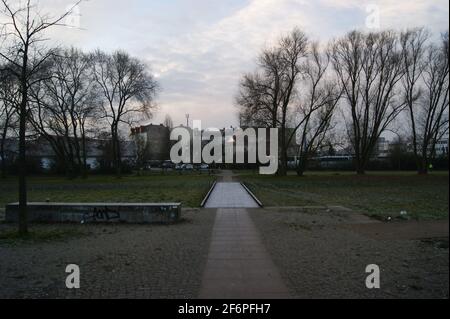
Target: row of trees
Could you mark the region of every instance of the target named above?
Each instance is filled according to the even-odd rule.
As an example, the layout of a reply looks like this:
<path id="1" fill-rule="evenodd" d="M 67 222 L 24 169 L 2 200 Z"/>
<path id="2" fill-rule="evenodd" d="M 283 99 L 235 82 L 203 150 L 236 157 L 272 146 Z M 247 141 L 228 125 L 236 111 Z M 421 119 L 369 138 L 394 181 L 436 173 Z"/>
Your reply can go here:
<path id="1" fill-rule="evenodd" d="M 121 169 L 120 123 L 130 124 L 138 115 L 150 117 L 157 86 L 156 82 L 148 71 L 146 65 L 124 52 L 109 54 L 99 51 L 87 54 L 75 48 L 68 49 L 53 49 L 28 91 L 27 116 L 28 133 L 43 137 L 51 146 L 57 158 L 58 165 L 70 176 L 85 175 L 87 171 L 87 136 L 98 136 L 99 131 L 107 128 L 111 142 L 113 165 L 119 176 Z M 1 145 L 0 156 L 6 158 L 4 145 L 7 138 L 16 133 L 19 116 L 18 108 L 20 95 L 15 63 L 10 61 L 0 66 L 0 101 L 2 105 L 0 118 L 2 119 Z M 3 163 L 3 175 L 6 170 L 6 159 Z"/>
<path id="2" fill-rule="evenodd" d="M 58 158 L 69 174 L 80 174 L 86 171 L 86 142 L 87 134 L 90 129 L 97 130 L 106 126 L 109 131 L 116 172 L 120 175 L 121 167 L 121 151 L 119 135 L 121 124 L 130 122 L 137 116 L 149 117 L 154 106 L 154 98 L 158 88 L 158 84 L 144 63 L 121 51 L 110 54 L 100 51 L 86 54 L 75 48 L 65 49 L 44 46 L 47 42 L 46 33 L 51 28 L 64 27 L 66 19 L 73 11 L 69 10 L 55 18 L 41 13 L 31 0 L 19 3 L 0 0 L 0 79 L 1 155 L 4 159 L 5 143 L 7 136 L 17 135 L 19 140 L 19 232 L 23 234 L 27 233 L 26 141 L 34 135 L 42 136 L 49 142 Z"/>
<path id="3" fill-rule="evenodd" d="M 448 32 L 442 35 L 440 41 L 431 41 L 431 35 L 424 29 L 414 29 L 403 32 L 385 31 L 367 33 L 353 31 L 323 47 L 312 41 L 299 29 L 294 29 L 290 34 L 281 38 L 275 46 L 262 51 L 257 60 L 258 68 L 255 72 L 242 76 L 237 100 L 241 125 L 275 127 L 280 128 L 280 175 L 286 175 L 288 161 L 287 150 L 295 137 L 299 141 L 297 171 L 300 176 L 306 170 L 308 159 L 321 147 L 337 143 L 338 131 L 344 131 L 354 153 L 357 173 L 364 174 L 369 161 L 374 152 L 380 136 L 388 130 L 398 131 L 401 126 L 406 130 L 412 145 L 419 173 L 426 174 L 435 150 L 435 143 L 448 133 L 449 73 L 448 56 Z"/>

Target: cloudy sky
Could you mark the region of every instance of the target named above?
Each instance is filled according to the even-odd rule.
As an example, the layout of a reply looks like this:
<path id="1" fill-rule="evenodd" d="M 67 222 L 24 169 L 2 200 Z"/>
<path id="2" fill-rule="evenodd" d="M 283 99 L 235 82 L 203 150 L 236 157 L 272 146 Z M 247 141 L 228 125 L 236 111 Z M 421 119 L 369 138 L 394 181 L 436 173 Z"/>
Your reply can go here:
<path id="1" fill-rule="evenodd" d="M 237 124 L 236 109 L 233 102 L 241 75 L 254 69 L 255 58 L 260 50 L 274 42 L 276 38 L 297 26 L 305 30 L 312 38 L 323 42 L 356 28 L 367 29 L 366 21 L 371 21 L 374 13 L 379 9 L 380 27 L 398 29 L 414 26 L 425 26 L 438 33 L 447 29 L 449 21 L 449 5 L 447 0 L 315 0 L 144 0 L 87 0 L 79 6 L 80 29 L 63 28 L 52 34 L 52 38 L 64 45 L 73 45 L 88 50 L 99 48 L 106 50 L 124 49 L 147 62 L 160 82 L 162 89 L 158 97 L 159 110 L 155 114 L 154 123 L 160 123 L 166 114 L 170 114 L 176 124 L 185 123 L 185 114 L 189 113 L 192 119 L 200 119 L 207 127 L 222 127 Z M 53 10 L 64 10 L 76 0 L 40 0 L 41 6 Z M 72 17 L 75 22 L 78 18 Z"/>

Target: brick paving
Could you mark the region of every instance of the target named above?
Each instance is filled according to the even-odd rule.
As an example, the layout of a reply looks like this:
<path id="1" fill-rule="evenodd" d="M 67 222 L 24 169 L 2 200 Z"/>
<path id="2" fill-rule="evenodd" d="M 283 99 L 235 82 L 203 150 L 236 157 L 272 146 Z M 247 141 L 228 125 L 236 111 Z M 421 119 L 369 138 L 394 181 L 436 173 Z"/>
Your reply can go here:
<path id="1" fill-rule="evenodd" d="M 252 298 L 260 299 L 269 298 L 290 298 L 289 293 L 277 269 L 266 250 L 261 240 L 258 232 L 245 209 L 218 209 L 216 217 L 208 259 L 203 277 L 200 294 L 200 298 L 211 299 L 228 298 L 226 299 L 241 298 L 247 299 Z"/>
<path id="2" fill-rule="evenodd" d="M 231 171 L 224 171 L 220 175 L 222 181 L 217 184 L 206 205 L 207 208 L 218 208 L 216 216 L 206 268 L 203 277 L 199 298 L 212 299 L 219 299 L 224 298 L 229 299 L 238 298 L 243 299 L 254 298 L 258 299 L 273 298 L 289 298 L 290 294 L 265 247 L 257 230 L 245 208 L 259 208 L 257 204 L 240 183 L 233 182 L 233 175 Z"/>

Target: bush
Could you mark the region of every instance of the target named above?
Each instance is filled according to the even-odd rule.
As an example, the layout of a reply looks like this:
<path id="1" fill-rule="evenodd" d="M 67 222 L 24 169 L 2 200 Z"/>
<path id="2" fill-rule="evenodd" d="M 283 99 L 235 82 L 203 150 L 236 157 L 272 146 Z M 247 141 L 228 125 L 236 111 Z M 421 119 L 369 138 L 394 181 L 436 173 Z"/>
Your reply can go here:
<path id="1" fill-rule="evenodd" d="M 435 159 L 433 162 L 434 169 L 439 170 L 448 170 L 449 168 L 449 160 L 448 155 L 446 156 L 441 156 Z"/>
<path id="2" fill-rule="evenodd" d="M 39 158 L 31 157 L 27 157 L 26 166 L 26 170 L 27 174 L 39 174 L 44 172 L 44 170 L 41 164 L 41 160 Z M 19 172 L 19 162 L 17 158 L 9 167 L 8 170 L 12 175 L 17 175 Z"/>

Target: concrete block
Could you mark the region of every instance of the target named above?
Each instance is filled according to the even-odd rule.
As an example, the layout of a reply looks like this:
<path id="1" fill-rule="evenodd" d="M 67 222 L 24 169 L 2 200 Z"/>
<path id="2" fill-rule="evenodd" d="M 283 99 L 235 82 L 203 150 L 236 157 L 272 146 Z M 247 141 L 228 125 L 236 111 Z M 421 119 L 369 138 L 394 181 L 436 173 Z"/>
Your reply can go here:
<path id="1" fill-rule="evenodd" d="M 134 223 L 171 223 L 179 221 L 181 217 L 181 203 L 58 203 L 46 202 L 44 203 L 28 203 L 28 220 L 31 222 L 48 222 L 52 223 L 65 222 L 87 223 L 94 222 L 111 222 Z M 5 218 L 6 222 L 18 222 L 19 207 L 18 203 L 13 203 L 6 206 L 6 214 Z"/>

